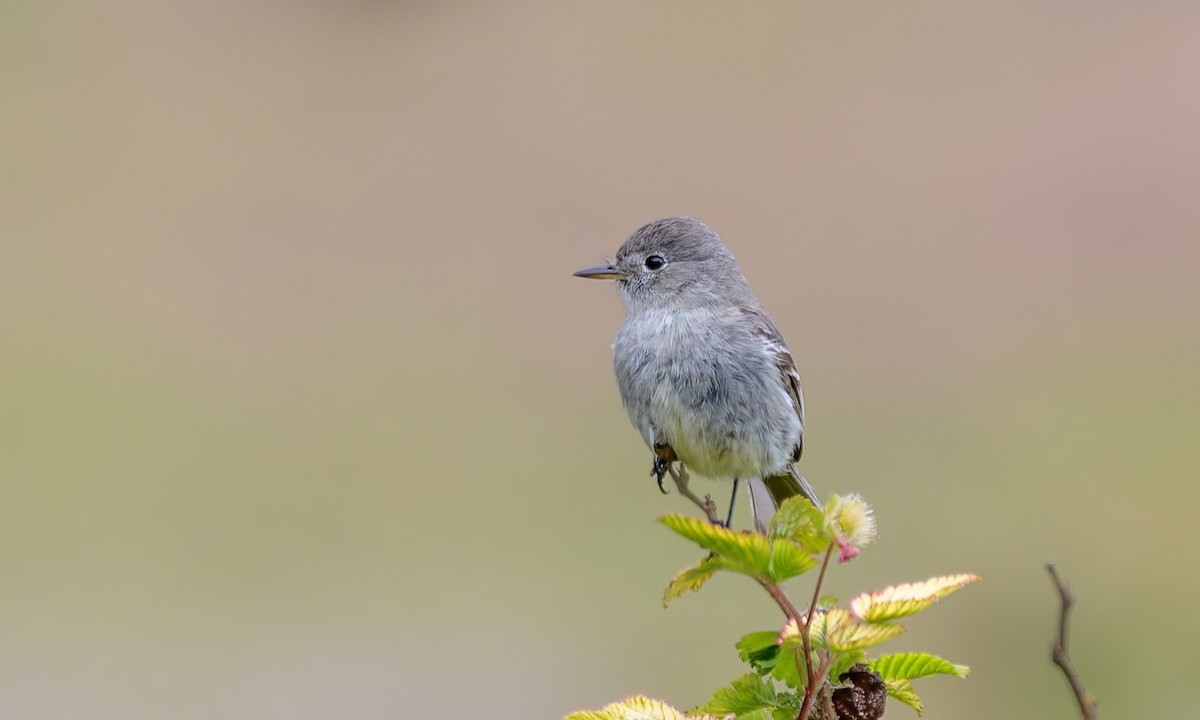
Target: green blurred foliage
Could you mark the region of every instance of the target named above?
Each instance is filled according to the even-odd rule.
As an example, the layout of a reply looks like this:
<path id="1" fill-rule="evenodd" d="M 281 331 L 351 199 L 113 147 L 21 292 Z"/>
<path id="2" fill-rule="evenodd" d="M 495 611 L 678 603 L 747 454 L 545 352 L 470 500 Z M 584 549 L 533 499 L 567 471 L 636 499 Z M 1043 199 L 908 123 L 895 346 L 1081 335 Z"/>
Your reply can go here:
<path id="1" fill-rule="evenodd" d="M 861 492 L 877 510 L 882 535 L 870 555 L 831 579 L 834 595 L 945 572 L 977 571 L 987 582 L 909 630 L 974 670 L 970 680 L 928 688 L 928 717 L 1070 717 L 1072 699 L 1048 659 L 1057 601 L 1041 566 L 1053 558 L 1079 594 L 1073 653 L 1107 716 L 1191 717 L 1183 640 L 1199 636 L 1191 522 L 1200 472 L 1200 216 L 1200 108 L 1194 88 L 1196 8 L 1027 3 L 949 7 L 920 3 L 875 8 L 703 3 L 556 5 L 389 3 L 7 3 L 0 38 L 0 329 L 0 716 L 41 718 L 406 717 L 461 715 L 556 717 L 638 691 L 688 708 L 740 671 L 733 645 L 744 628 L 770 625 L 774 608 L 728 577 L 662 611 L 660 588 L 695 555 L 653 519 L 689 506 L 653 487 L 647 454 L 618 405 L 607 350 L 622 314 L 615 293 L 570 278 L 652 217 L 695 213 L 721 232 L 798 356 L 811 410 L 803 469 L 821 492 Z M 695 646 L 693 661 L 667 660 L 641 648 Z"/>

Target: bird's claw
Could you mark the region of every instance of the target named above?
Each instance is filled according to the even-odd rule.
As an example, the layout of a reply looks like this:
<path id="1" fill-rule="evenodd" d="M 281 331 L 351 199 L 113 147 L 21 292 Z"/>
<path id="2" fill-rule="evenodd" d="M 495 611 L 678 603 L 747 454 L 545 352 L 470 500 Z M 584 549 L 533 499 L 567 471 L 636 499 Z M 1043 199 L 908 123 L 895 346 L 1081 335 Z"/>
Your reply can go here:
<path id="1" fill-rule="evenodd" d="M 650 475 L 656 478 L 659 489 L 662 494 L 670 494 L 663 485 L 663 481 L 669 470 L 669 462 L 660 457 L 656 456 L 653 462 L 652 469 Z"/>

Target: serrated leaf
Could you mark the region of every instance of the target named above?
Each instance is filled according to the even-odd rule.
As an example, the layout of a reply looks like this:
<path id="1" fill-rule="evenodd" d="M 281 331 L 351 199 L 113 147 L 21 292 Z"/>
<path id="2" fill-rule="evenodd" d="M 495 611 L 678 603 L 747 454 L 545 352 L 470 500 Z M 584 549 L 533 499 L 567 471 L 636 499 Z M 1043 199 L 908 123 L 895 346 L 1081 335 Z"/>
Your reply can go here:
<path id="1" fill-rule="evenodd" d="M 835 607 L 827 611 L 814 613 L 810 627 L 810 644 L 816 648 L 827 648 L 827 639 L 829 635 L 848 623 L 850 617 L 847 610 Z M 782 636 L 785 640 L 793 636 L 798 637 L 799 631 L 795 623 L 789 623 L 785 628 Z"/>
<path id="2" fill-rule="evenodd" d="M 643 696 L 635 696 L 606 706 L 600 710 L 575 712 L 567 716 L 564 720 L 720 720 L 715 715 L 685 715 L 666 703 Z"/>
<path id="3" fill-rule="evenodd" d="M 737 715 L 737 720 L 776 720 L 775 716 L 768 708 L 761 708 L 750 712 Z"/>
<path id="4" fill-rule="evenodd" d="M 827 635 L 824 640 L 826 647 L 835 652 L 844 652 L 863 649 L 875 646 L 902 634 L 906 631 L 902 625 L 887 623 L 873 623 L 869 624 L 847 623 Z"/>
<path id="5" fill-rule="evenodd" d="M 778 641 L 779 633 L 774 631 L 760 631 L 743 636 L 735 645 L 739 652 L 740 658 L 761 674 L 769 673 L 773 668 L 780 649 Z"/>
<path id="6" fill-rule="evenodd" d="M 833 540 L 832 535 L 827 530 L 823 512 L 814 507 L 807 499 L 801 496 L 796 496 L 786 500 L 777 510 L 768 531 L 768 536 L 772 539 L 791 539 L 816 551 L 820 551 L 829 546 Z"/>
<path id="7" fill-rule="evenodd" d="M 664 592 L 663 601 L 663 606 L 667 607 L 670 601 L 689 591 L 696 591 L 722 567 L 722 562 L 718 556 L 709 556 L 702 560 L 696 565 L 680 572 L 670 583 Z"/>
<path id="8" fill-rule="evenodd" d="M 820 564 L 819 559 L 796 542 L 788 539 L 770 541 L 770 554 L 766 570 L 768 579 L 776 583 L 780 583 L 788 579 L 798 576 L 815 568 Z"/>
<path id="9" fill-rule="evenodd" d="M 841 608 L 834 608 L 828 611 L 814 614 L 810 630 L 810 645 L 815 648 L 825 648 L 839 653 L 871 647 L 904 633 L 906 628 L 898 624 L 886 623 L 865 624 L 853 621 L 848 611 Z M 788 623 L 781 635 L 785 645 L 789 642 L 798 641 L 799 627 L 794 623 Z"/>
<path id="10" fill-rule="evenodd" d="M 868 622 L 888 621 L 920 612 L 947 595 L 981 579 L 977 576 L 968 574 L 937 577 L 918 583 L 909 583 L 892 586 L 878 592 L 860 595 L 851 601 L 851 607 L 855 615 Z"/>
<path id="11" fill-rule="evenodd" d="M 954 664 L 934 655 L 923 653 L 899 653 L 882 656 L 870 662 L 869 666 L 885 680 L 896 679 L 904 679 L 908 680 L 935 675 L 951 675 L 961 678 L 966 678 L 970 671 L 967 666 Z"/>
<path id="12" fill-rule="evenodd" d="M 800 626 L 794 621 L 789 621 L 778 636 L 779 646 L 779 655 L 775 666 L 772 670 L 772 676 L 784 682 L 790 687 L 799 690 L 806 684 L 807 671 L 804 665 L 803 643 L 800 632 Z M 820 616 L 824 620 L 823 613 L 819 616 L 814 615 L 814 624 Z M 816 648 L 820 647 L 815 641 L 811 647 Z"/>
<path id="13" fill-rule="evenodd" d="M 898 680 L 885 680 L 885 684 L 887 688 L 888 695 L 894 699 L 907 705 L 914 709 L 920 716 L 923 712 L 923 706 L 920 699 L 909 680 L 900 679 Z"/>
<path id="14" fill-rule="evenodd" d="M 704 549 L 719 554 L 724 560 L 726 569 L 756 577 L 765 576 L 770 554 L 770 545 L 765 537 L 757 533 L 735 532 L 725 527 L 695 518 L 681 515 L 668 515 L 660 518 L 660 522 L 678 534 L 694 542 Z"/>
<path id="15" fill-rule="evenodd" d="M 785 717 L 794 716 L 799 704 L 797 696 L 791 693 L 777 693 L 774 686 L 755 674 L 748 674 L 736 680 L 728 687 L 717 690 L 707 703 L 699 708 L 698 711 L 722 717 L 731 714 L 742 718 L 756 711 L 766 711 L 769 717 Z"/>
<path id="16" fill-rule="evenodd" d="M 805 684 L 804 672 L 799 663 L 799 658 L 802 654 L 802 650 L 798 645 L 786 644 L 780 647 L 770 675 L 794 690 L 801 690 Z"/>
<path id="17" fill-rule="evenodd" d="M 819 560 L 796 543 L 787 539 L 769 540 L 759 533 L 739 532 L 695 518 L 681 515 L 669 515 L 659 519 L 664 525 L 719 557 L 720 563 L 713 566 L 713 570 L 726 569 L 759 579 L 777 583 L 804 573 L 819 565 Z"/>

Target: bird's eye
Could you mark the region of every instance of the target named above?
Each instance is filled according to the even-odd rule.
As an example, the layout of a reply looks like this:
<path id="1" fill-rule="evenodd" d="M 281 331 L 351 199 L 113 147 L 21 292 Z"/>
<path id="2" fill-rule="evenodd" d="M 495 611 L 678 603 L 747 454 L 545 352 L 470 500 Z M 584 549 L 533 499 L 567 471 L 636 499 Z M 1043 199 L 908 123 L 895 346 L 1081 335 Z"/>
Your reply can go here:
<path id="1" fill-rule="evenodd" d="M 647 269 L 653 271 L 659 270 L 667 264 L 667 261 L 662 257 L 658 255 L 652 255 L 647 257 L 644 264 Z"/>

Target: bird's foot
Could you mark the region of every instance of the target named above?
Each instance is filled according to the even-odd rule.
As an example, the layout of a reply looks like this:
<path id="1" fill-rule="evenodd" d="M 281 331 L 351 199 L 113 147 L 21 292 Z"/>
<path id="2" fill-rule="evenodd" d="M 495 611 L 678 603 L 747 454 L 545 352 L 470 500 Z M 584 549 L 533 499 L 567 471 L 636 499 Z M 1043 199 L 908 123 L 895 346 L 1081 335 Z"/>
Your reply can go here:
<path id="1" fill-rule="evenodd" d="M 668 469 L 681 495 L 689 499 L 703 511 L 710 522 L 716 525 L 723 525 L 718 515 L 715 502 L 707 494 L 703 500 L 689 489 L 689 477 L 682 465 L 677 469 L 673 464 L 669 464 Z"/>
<path id="2" fill-rule="evenodd" d="M 669 494 L 662 483 L 669 470 L 670 462 L 661 457 L 656 456 L 653 463 L 650 475 L 656 478 L 659 490 L 663 494 Z"/>

